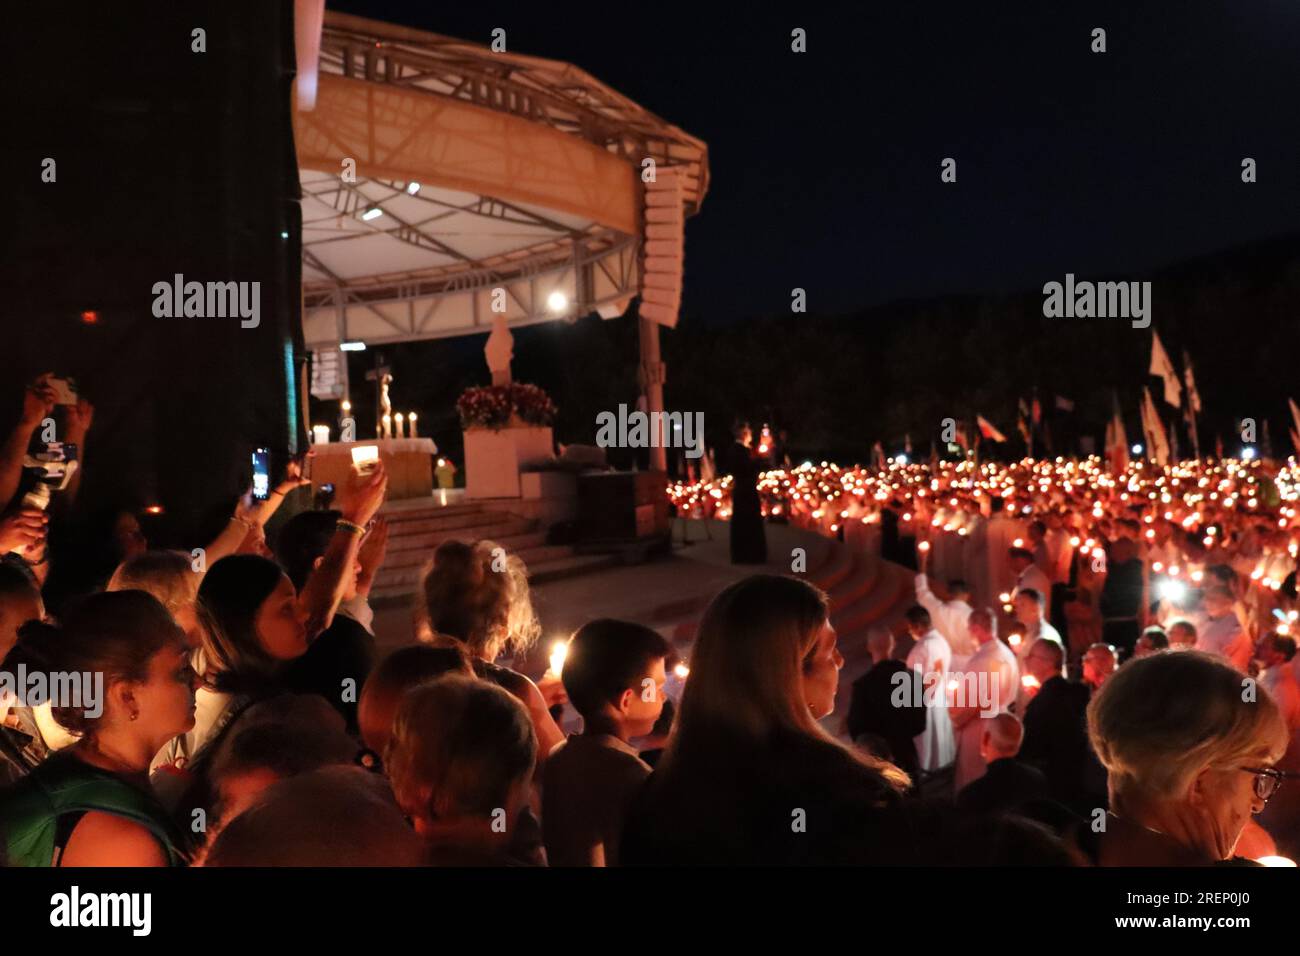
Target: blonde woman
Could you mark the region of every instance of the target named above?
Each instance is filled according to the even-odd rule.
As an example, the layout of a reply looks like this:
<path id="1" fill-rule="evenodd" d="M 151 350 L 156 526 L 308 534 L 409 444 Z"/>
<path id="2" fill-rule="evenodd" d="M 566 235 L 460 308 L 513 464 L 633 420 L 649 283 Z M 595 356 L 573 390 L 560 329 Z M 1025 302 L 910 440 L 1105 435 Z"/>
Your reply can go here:
<path id="1" fill-rule="evenodd" d="M 472 544 L 451 540 L 440 543 L 422 579 L 418 632 L 421 640 L 436 644 L 456 643 L 466 650 L 478 675 L 499 685 L 523 702 L 532 720 L 539 745 L 539 764 L 565 737 L 551 716 L 541 691 L 528 677 L 495 662 L 505 654 L 518 661 L 535 643 L 541 630 L 530 600 L 526 568 L 522 560 L 489 540 Z"/>
<path id="2" fill-rule="evenodd" d="M 702 620 L 673 734 L 654 772 L 632 808 L 623 837 L 622 860 L 625 864 L 754 864 L 871 862 L 883 832 L 884 808 L 895 805 L 909 778 L 899 769 L 835 741 L 818 722 L 833 710 L 842 661 L 829 620 L 826 594 L 808 583 L 780 576 L 756 574 L 730 586 L 713 599 Z"/>
<path id="3" fill-rule="evenodd" d="M 201 574 L 195 572 L 190 555 L 180 551 L 150 550 L 127 559 L 116 568 L 106 587 L 106 591 L 141 590 L 150 594 L 163 604 L 186 635 L 187 644 L 193 649 L 198 649 L 201 641 L 196 609 L 196 600 Z"/>
<path id="4" fill-rule="evenodd" d="M 1088 707 L 1088 730 L 1094 751 L 1109 772 L 1110 809 L 1103 834 L 1092 834 L 1090 826 L 1081 831 L 1086 855 L 1102 866 L 1159 866 L 1206 865 L 1233 859 L 1237 843 L 1252 814 L 1259 813 L 1287 775 L 1272 767 L 1286 751 L 1288 735 L 1281 713 L 1266 691 L 1221 659 L 1201 651 L 1163 652 L 1129 661 L 1103 685 Z"/>

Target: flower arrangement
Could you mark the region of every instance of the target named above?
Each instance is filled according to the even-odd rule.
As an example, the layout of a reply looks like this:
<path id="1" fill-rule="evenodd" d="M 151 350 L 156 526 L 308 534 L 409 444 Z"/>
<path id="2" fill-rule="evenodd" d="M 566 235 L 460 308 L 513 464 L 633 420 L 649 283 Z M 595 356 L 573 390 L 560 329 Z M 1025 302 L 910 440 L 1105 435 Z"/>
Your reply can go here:
<path id="1" fill-rule="evenodd" d="M 554 422 L 556 407 L 548 395 L 538 386 L 521 383 L 512 383 L 507 385 L 480 386 L 467 388 L 456 402 L 462 429 L 484 428 L 499 430 L 515 423 L 532 426 L 549 426 Z"/>

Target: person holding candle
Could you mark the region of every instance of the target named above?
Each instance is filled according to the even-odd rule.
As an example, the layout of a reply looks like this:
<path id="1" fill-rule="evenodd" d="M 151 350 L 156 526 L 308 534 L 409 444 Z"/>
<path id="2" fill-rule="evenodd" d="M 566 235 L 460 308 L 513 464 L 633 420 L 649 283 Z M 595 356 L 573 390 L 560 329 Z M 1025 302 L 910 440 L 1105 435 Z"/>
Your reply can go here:
<path id="1" fill-rule="evenodd" d="M 619 840 L 628 804 L 652 770 L 629 743 L 632 738 L 649 735 L 663 709 L 666 660 L 671 646 L 658 632 L 639 624 L 602 618 L 582 626 L 570 639 L 562 671 L 563 685 L 570 702 L 583 718 L 583 732 L 570 737 L 551 752 L 544 767 L 542 819 L 547 858 L 551 866 L 616 866 Z"/>
<path id="2" fill-rule="evenodd" d="M 476 674 L 503 687 L 527 706 L 539 742 L 538 763 L 542 762 L 564 738 L 540 690 L 528 677 L 495 661 L 505 653 L 519 659 L 535 644 L 541 629 L 530 599 L 526 568 L 520 558 L 485 540 L 472 545 L 451 539 L 439 544 L 421 582 L 422 605 L 417 612 L 419 638 L 434 644 L 456 643 L 464 647 L 472 660 Z"/>

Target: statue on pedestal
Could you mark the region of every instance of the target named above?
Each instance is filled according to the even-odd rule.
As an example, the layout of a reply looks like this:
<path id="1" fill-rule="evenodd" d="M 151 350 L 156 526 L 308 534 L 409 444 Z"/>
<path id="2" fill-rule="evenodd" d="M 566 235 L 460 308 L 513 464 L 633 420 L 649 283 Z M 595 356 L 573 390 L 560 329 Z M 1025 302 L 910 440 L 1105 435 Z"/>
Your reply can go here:
<path id="1" fill-rule="evenodd" d="M 389 388 L 393 379 L 391 374 L 385 372 L 379 376 L 379 407 L 380 427 L 376 429 L 379 436 L 386 439 L 391 437 L 392 406 L 389 393 Z"/>
<path id="2" fill-rule="evenodd" d="M 513 337 L 507 326 L 505 316 L 498 313 L 494 319 L 493 328 L 486 342 L 484 350 L 487 363 L 492 376 L 492 385 L 508 385 L 512 382 L 510 366 L 513 355 Z"/>

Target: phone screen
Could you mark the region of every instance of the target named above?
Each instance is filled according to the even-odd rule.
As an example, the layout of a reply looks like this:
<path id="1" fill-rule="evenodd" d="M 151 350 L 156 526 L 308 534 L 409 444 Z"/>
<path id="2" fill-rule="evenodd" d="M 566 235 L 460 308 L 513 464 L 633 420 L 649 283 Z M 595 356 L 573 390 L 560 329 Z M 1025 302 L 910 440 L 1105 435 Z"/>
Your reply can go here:
<path id="1" fill-rule="evenodd" d="M 259 448 L 252 453 L 253 472 L 253 497 L 258 500 L 266 500 L 269 496 L 269 448 Z"/>

